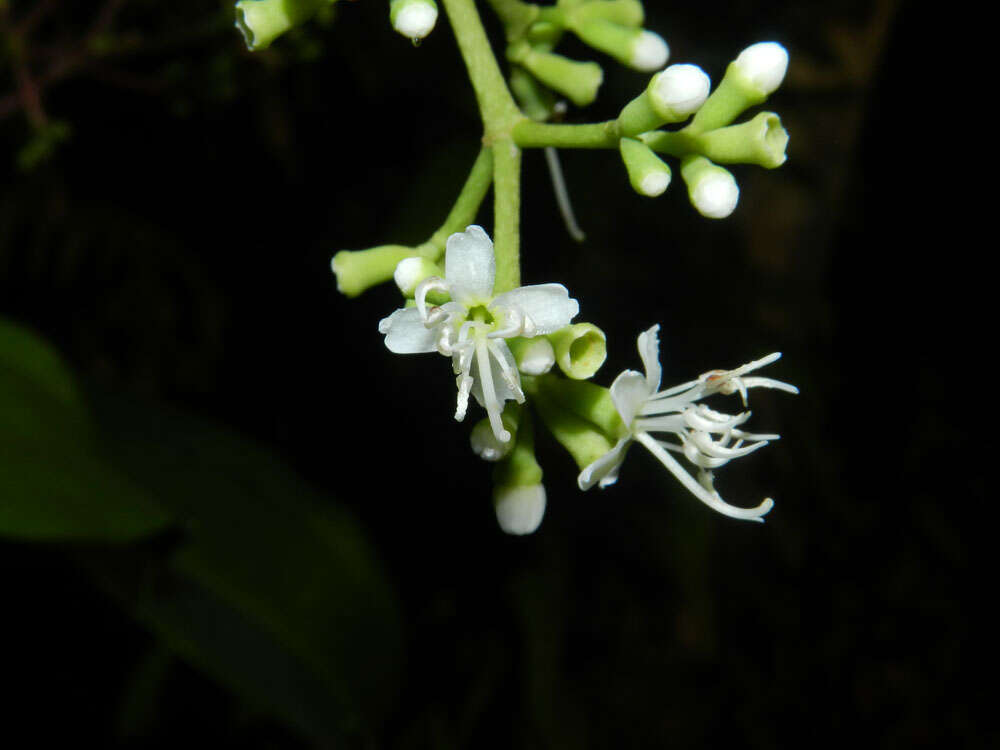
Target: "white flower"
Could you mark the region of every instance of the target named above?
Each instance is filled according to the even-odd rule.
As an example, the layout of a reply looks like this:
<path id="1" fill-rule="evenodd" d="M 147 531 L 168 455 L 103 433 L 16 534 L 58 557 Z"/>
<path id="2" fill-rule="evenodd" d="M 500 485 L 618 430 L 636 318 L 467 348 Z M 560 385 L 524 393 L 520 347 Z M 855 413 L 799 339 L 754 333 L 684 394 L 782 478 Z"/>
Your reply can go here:
<path id="1" fill-rule="evenodd" d="M 610 387 L 611 398 L 628 431 L 611 450 L 586 467 L 577 478 L 580 489 L 587 490 L 595 484 L 605 487 L 615 482 L 629 444 L 634 440 L 643 444 L 696 497 L 714 510 L 733 518 L 759 521 L 774 505 L 768 497 L 758 507 L 746 509 L 735 507 L 725 502 L 714 488 L 712 471 L 733 459 L 753 452 L 780 436 L 747 433 L 737 428 L 751 416 L 749 411 L 731 415 L 715 411 L 696 401 L 716 393 L 727 395 L 739 392 L 745 408 L 749 389 L 755 387 L 773 388 L 798 394 L 798 388 L 773 379 L 745 374 L 778 360 L 780 353 L 774 353 L 733 370 L 714 370 L 701 375 L 698 379 L 659 392 L 661 374 L 657 325 L 638 335 L 638 347 L 646 375 L 630 370 L 621 373 Z M 697 480 L 683 468 L 671 452 L 682 454 L 699 469 Z M 655 439 L 650 433 L 673 433 L 679 442 L 673 443 Z"/>
<path id="2" fill-rule="evenodd" d="M 517 365 L 504 339 L 521 336 L 528 337 L 552 333 L 566 326 L 579 311 L 579 305 L 561 284 L 547 284 L 522 287 L 493 296 L 496 266 L 493 243 L 481 226 L 469 226 L 465 232 L 453 234 L 446 243 L 445 278 L 430 277 L 418 284 L 415 295 L 416 306 L 397 310 L 379 323 L 379 331 L 384 334 L 387 348 L 394 353 L 423 353 L 435 351 L 452 358 L 458 386 L 456 421 L 464 419 L 470 392 L 486 410 L 495 436 L 502 442 L 510 441 L 511 436 L 501 423 L 502 404 L 509 399 L 524 402 Z M 447 292 L 452 300 L 440 306 L 428 306 L 426 297 L 433 289 Z"/>

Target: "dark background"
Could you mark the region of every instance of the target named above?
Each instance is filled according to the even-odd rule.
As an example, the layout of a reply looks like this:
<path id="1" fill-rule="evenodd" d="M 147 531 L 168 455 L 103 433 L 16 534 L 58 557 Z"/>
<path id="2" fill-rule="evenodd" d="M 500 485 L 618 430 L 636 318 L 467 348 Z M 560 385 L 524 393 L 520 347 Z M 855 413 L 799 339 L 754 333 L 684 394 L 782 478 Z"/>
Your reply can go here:
<path id="1" fill-rule="evenodd" d="M 468 424 L 455 425 L 450 365 L 439 357 L 398 358 L 385 350 L 375 324 L 399 304 L 394 288 L 380 287 L 353 301 L 338 295 L 328 262 L 336 250 L 421 241 L 442 221 L 477 152 L 478 118 L 450 31 L 444 22 L 417 49 L 389 29 L 384 2 L 341 3 L 333 25 L 315 24 L 257 55 L 246 53 L 223 4 L 114 2 L 106 27 L 132 41 L 112 56 L 79 53 L 104 4 L 57 3 L 31 34 L 36 74 L 65 57 L 70 71 L 41 87 L 42 121 L 18 103 L 16 74 L 5 58 L 6 93 L 0 103 L 0 313 L 42 334 L 63 354 L 87 388 L 198 414 L 262 444 L 357 516 L 399 600 L 405 646 L 392 707 L 343 746 L 396 747 L 831 747 L 859 741 L 879 747 L 972 746 L 991 736 L 974 710 L 967 530 L 986 490 L 974 471 L 952 468 L 969 450 L 954 400 L 980 364 L 956 345 L 966 266 L 936 230 L 948 176 L 927 177 L 925 78 L 912 72 L 915 55 L 927 60 L 927 20 L 906 2 L 731 2 L 704 7 L 647 5 L 647 26 L 665 35 L 675 62 L 697 62 L 716 80 L 737 51 L 756 40 L 780 40 L 792 54 L 788 78 L 769 103 L 791 134 L 788 163 L 776 171 L 735 166 L 742 201 L 730 220 L 715 222 L 697 216 L 678 183 L 656 201 L 634 195 L 614 152 L 562 152 L 563 166 L 587 241 L 577 246 L 561 227 L 541 153 L 526 152 L 522 243 L 524 283 L 563 282 L 610 341 L 600 384 L 638 363 L 635 334 L 659 321 L 665 384 L 781 350 L 785 357 L 767 374 L 799 385 L 801 396 L 755 392 L 753 427 L 783 440 L 719 473 L 722 494 L 738 505 L 776 498 L 765 525 L 745 524 L 713 514 L 686 494 L 646 452 L 634 448 L 615 488 L 580 494 L 571 461 L 548 438 L 538 440 L 549 504 L 540 532 L 523 539 L 500 534 L 489 501 L 491 471 L 468 452 Z M 0 540 L 6 582 L 2 622 L 4 679 L 19 695 L 4 711 L 4 732 L 29 731 L 35 745 L 74 738 L 106 746 L 165 747 L 197 739 L 235 747 L 297 747 L 299 735 L 160 648 L 77 561 L 87 546 Z M 612 118 L 646 78 L 609 64 L 598 104 L 570 121 Z M 152 655 L 163 662 L 150 698 L 135 718 L 136 675 Z M 39 160 L 29 150 L 56 122 L 72 133 Z M 569 39 L 560 49 L 579 60 L 594 56 Z M 34 2 L 8 6 L 7 21 L 24 17 Z M 479 220 L 492 228 L 488 202 Z"/>

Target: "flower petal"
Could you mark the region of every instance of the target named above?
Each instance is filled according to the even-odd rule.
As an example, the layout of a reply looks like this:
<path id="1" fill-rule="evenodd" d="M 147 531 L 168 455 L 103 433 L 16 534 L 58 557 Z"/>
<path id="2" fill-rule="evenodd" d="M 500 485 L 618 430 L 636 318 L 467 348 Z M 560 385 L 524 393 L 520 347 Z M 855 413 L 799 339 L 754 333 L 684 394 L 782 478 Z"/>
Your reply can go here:
<path id="1" fill-rule="evenodd" d="M 452 234 L 446 242 L 445 275 L 452 299 L 467 305 L 484 304 L 492 297 L 496 268 L 493 242 L 481 227 L 472 224 L 464 232 Z"/>
<path id="2" fill-rule="evenodd" d="M 491 308 L 514 309 L 527 316 L 535 326 L 535 335 L 543 335 L 554 332 L 568 325 L 579 312 L 579 305 L 577 301 L 569 297 L 567 288 L 560 284 L 542 284 L 522 287 L 498 295 L 491 304 Z"/>
<path id="3" fill-rule="evenodd" d="M 401 354 L 416 353 L 423 353 L 435 351 L 437 334 L 436 328 L 428 329 L 424 325 L 419 312 L 416 308 L 403 308 L 397 310 L 379 323 L 379 332 L 385 334 L 385 344 L 390 351 Z"/>
<path id="4" fill-rule="evenodd" d="M 587 490 L 599 483 L 601 488 L 611 485 L 617 481 L 619 469 L 624 460 L 628 444 L 631 440 L 630 435 L 621 439 L 611 450 L 601 456 L 582 470 L 578 477 L 578 485 L 581 490 Z"/>
<path id="5" fill-rule="evenodd" d="M 655 393 L 660 386 L 661 378 L 661 367 L 659 359 L 659 349 L 658 332 L 660 327 L 658 324 L 639 334 L 637 343 L 639 352 L 645 371 L 649 394 Z"/>
<path id="6" fill-rule="evenodd" d="M 627 427 L 631 428 L 633 420 L 640 412 L 646 400 L 650 394 L 646 379 L 642 374 L 632 370 L 627 370 L 618 375 L 610 388 L 610 395 L 622 419 Z"/>

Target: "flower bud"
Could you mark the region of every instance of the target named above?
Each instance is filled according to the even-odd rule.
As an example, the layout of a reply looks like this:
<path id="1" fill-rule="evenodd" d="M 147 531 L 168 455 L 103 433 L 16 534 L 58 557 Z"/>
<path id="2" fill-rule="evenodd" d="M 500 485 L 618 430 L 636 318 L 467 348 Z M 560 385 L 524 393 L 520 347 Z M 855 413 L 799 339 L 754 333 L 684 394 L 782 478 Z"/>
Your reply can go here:
<path id="1" fill-rule="evenodd" d="M 623 109 L 617 121 L 621 133 L 626 136 L 634 136 L 654 130 L 664 124 L 681 122 L 697 110 L 705 101 L 711 86 L 708 76 L 698 67 L 690 64 L 675 64 L 653 76 L 646 90 Z"/>
<path id="2" fill-rule="evenodd" d="M 749 121 L 742 124 L 716 129 L 700 135 L 697 139 L 701 152 L 714 161 L 722 163 L 751 163 L 767 168 L 776 168 L 786 161 L 785 151 L 789 138 L 777 115 L 769 112 L 762 112 Z"/>
<path id="3" fill-rule="evenodd" d="M 483 419 L 476 423 L 470 434 L 470 444 L 474 453 L 484 460 L 494 462 L 502 460 L 510 454 L 515 444 L 514 437 L 518 428 L 517 410 L 508 405 L 501 417 L 505 429 L 511 433 L 513 439 L 506 441 L 501 441 L 497 439 L 488 418 Z"/>
<path id="4" fill-rule="evenodd" d="M 290 29 L 303 23 L 313 16 L 324 5 L 336 0 L 239 0 L 235 6 L 236 15 L 235 24 L 243 35 L 248 49 L 255 51 L 267 48 L 276 38 Z"/>
<path id="5" fill-rule="evenodd" d="M 400 34 L 410 39 L 417 40 L 426 37 L 434 28 L 438 15 L 438 9 L 434 0 L 390 0 L 390 20 L 393 27 Z"/>
<path id="6" fill-rule="evenodd" d="M 532 533 L 538 528 L 544 514 L 546 499 L 542 479 L 542 470 L 535 457 L 534 450 L 534 433 L 530 409 L 521 409 L 516 412 L 520 418 L 516 439 L 509 441 L 513 446 L 509 453 L 493 470 L 494 493 L 493 498 L 497 520 L 502 530 L 507 533 L 520 535 Z M 512 408 L 508 407 L 504 413 L 505 421 Z"/>
<path id="7" fill-rule="evenodd" d="M 393 276 L 395 283 L 405 297 L 413 297 L 417 286 L 425 279 L 432 276 L 444 277 L 443 271 L 437 264 L 424 257 L 415 256 L 402 259 L 396 266 Z"/>
<path id="8" fill-rule="evenodd" d="M 728 125 L 740 114 L 747 109 L 763 102 L 780 84 L 784 77 L 788 63 L 788 54 L 782 45 L 774 42 L 764 42 L 749 46 L 729 65 L 721 82 L 693 119 L 690 129 L 696 131 L 708 131 Z"/>
<path id="9" fill-rule="evenodd" d="M 400 245 L 386 245 L 359 251 L 340 251 L 332 258 L 331 268 L 337 279 L 338 290 L 349 297 L 357 296 L 369 288 L 393 278 L 394 272 L 400 261 L 415 254 L 414 248 Z"/>
<path id="10" fill-rule="evenodd" d="M 590 46 L 607 54 L 625 65 L 641 71 L 657 71 L 665 65 L 669 55 L 669 49 L 665 41 L 658 35 L 649 31 L 627 27 L 601 20 L 594 20 L 579 25 L 574 29 L 578 37 Z"/>
<path id="11" fill-rule="evenodd" d="M 733 176 L 725 169 L 714 164 L 703 156 L 689 156 L 682 161 L 681 172 L 688 187 L 690 201 L 699 213 L 707 218 L 724 218 L 730 215 L 736 207 L 739 196 L 739 189 Z"/>
<path id="12" fill-rule="evenodd" d="M 736 59 L 733 64 L 738 70 L 763 97 L 768 96 L 779 87 L 786 73 L 788 64 L 788 54 L 783 46 L 774 42 L 762 42 L 750 46 L 743 50 Z"/>
<path id="13" fill-rule="evenodd" d="M 669 166 L 665 163 L 645 144 L 637 140 L 629 138 L 623 138 L 620 142 L 620 151 L 627 170 L 630 182 L 638 194 L 650 197 L 655 197 L 663 193 L 669 185 L 671 178 L 671 171 Z"/>
<path id="14" fill-rule="evenodd" d="M 493 495 L 495 512 L 498 523 L 504 532 L 513 535 L 526 535 L 535 532 L 543 519 L 546 506 L 546 492 L 543 484 L 538 484 L 519 486 L 496 486 Z"/>
<path id="15" fill-rule="evenodd" d="M 697 66 L 690 64 L 675 64 L 655 76 L 648 87 L 653 107 L 666 123 L 680 122 L 699 109 L 708 96 L 711 86 L 709 77 Z"/>
<path id="16" fill-rule="evenodd" d="M 578 323 L 564 328 L 552 334 L 548 338 L 552 342 L 559 367 L 568 377 L 576 379 L 587 379 L 594 375 L 603 364 L 606 358 L 606 336 L 600 329 L 590 323 Z"/>
<path id="17" fill-rule="evenodd" d="M 593 103 L 603 79 L 603 71 L 597 63 L 574 61 L 557 54 L 535 50 L 526 44 L 513 46 L 507 54 L 512 62 L 520 64 L 545 85 L 565 96 L 578 106 L 585 106 Z"/>
<path id="18" fill-rule="evenodd" d="M 525 338 L 521 337 L 510 339 L 506 342 L 517 364 L 519 372 L 529 375 L 540 375 L 549 372 L 555 363 L 555 352 L 551 343 L 544 335 L 532 338 Z"/>

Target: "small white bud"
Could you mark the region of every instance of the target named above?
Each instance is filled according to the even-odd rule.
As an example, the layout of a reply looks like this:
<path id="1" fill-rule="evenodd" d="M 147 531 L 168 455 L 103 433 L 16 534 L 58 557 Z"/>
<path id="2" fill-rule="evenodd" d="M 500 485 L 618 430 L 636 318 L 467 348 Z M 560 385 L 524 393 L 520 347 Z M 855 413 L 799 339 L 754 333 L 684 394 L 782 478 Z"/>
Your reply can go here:
<path id="1" fill-rule="evenodd" d="M 729 216 L 734 210 L 738 202 L 739 194 L 739 188 L 733 176 L 727 172 L 722 170 L 707 172 L 690 191 L 691 200 L 696 209 L 704 216 L 711 218 L 724 218 Z"/>
<path id="2" fill-rule="evenodd" d="M 488 418 L 478 422 L 474 427 L 470 435 L 471 448 L 476 455 L 486 461 L 495 462 L 505 458 L 512 450 L 514 442 L 510 441 L 502 442 L 498 440 L 493 431 Z"/>
<path id="3" fill-rule="evenodd" d="M 631 66 L 640 71 L 651 72 L 661 69 L 666 63 L 669 56 L 669 47 L 662 37 L 653 32 L 643 30 L 636 40 L 632 49 Z"/>
<path id="4" fill-rule="evenodd" d="M 665 192 L 671 180 L 671 173 L 666 171 L 651 171 L 642 177 L 640 184 L 640 192 L 644 195 L 650 197 L 657 197 Z"/>
<path id="5" fill-rule="evenodd" d="M 391 5 L 390 19 L 395 30 L 402 35 L 411 39 L 421 39 L 427 36 L 434 28 L 438 15 L 438 10 L 435 3 L 430 0 L 397 0 Z"/>
<path id="6" fill-rule="evenodd" d="M 740 71 L 763 95 L 767 96 L 778 88 L 784 78 L 788 64 L 788 54 L 783 46 L 774 42 L 762 42 L 750 46 L 743 50 L 735 60 L 735 64 Z"/>
<path id="7" fill-rule="evenodd" d="M 531 340 L 516 353 L 518 368 L 522 373 L 530 375 L 541 375 L 550 371 L 555 363 L 555 353 L 552 345 L 548 339 L 543 337 L 538 337 Z"/>
<path id="8" fill-rule="evenodd" d="M 711 84 L 709 78 L 699 66 L 688 64 L 675 64 L 658 74 L 654 79 L 650 92 L 657 109 L 670 112 L 677 117 L 685 117 L 698 110 L 709 95 Z"/>
<path id="9" fill-rule="evenodd" d="M 497 488 L 494 493 L 495 512 L 498 523 L 504 532 L 515 535 L 524 535 L 532 533 L 538 528 L 544 515 L 546 504 L 546 493 L 543 484 Z"/>
<path id="10" fill-rule="evenodd" d="M 440 270 L 434 263 L 423 257 L 410 257 L 402 260 L 397 264 L 393 275 L 394 281 L 403 295 L 409 297 L 413 296 L 418 285 L 428 277 L 440 274 Z"/>

